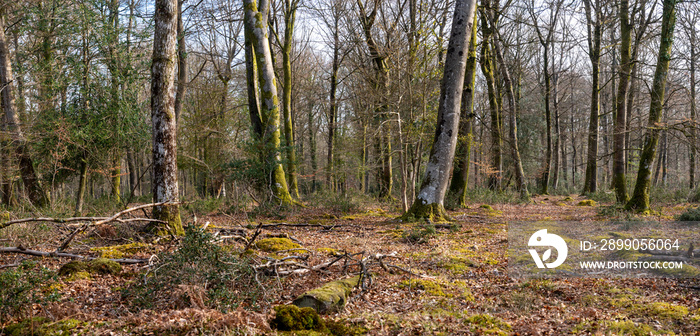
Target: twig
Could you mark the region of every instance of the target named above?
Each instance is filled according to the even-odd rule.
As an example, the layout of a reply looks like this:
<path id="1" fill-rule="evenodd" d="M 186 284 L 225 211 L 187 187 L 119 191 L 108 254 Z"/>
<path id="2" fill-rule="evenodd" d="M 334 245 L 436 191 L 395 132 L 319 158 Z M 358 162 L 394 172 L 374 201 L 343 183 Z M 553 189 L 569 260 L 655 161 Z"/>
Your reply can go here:
<path id="1" fill-rule="evenodd" d="M 19 262 L 17 263 L 5 265 L 0 265 L 0 269 L 10 268 L 19 266 L 20 264 L 21 266 L 21 262 Z"/>
<path id="2" fill-rule="evenodd" d="M 245 251 L 249 249 L 252 245 L 259 234 L 261 233 L 263 224 L 261 222 L 257 227 L 255 232 L 252 237 L 248 242 L 244 248 L 243 251 Z"/>
<path id="3" fill-rule="evenodd" d="M 83 232 L 88 226 L 87 222 L 86 224 L 85 224 L 81 227 L 75 230 L 71 234 L 60 246 L 55 252 L 61 252 L 65 250 L 78 233 Z"/>
<path id="4" fill-rule="evenodd" d="M 90 257 L 68 253 L 60 252 L 47 252 L 32 250 L 25 249 L 21 247 L 10 247 L 6 248 L 0 248 L 0 253 L 16 253 L 36 256 L 49 257 L 56 257 L 75 258 L 89 260 L 98 259 L 94 257 Z M 131 264 L 146 263 L 150 260 L 146 259 L 108 259 L 116 262 L 124 264 Z"/>

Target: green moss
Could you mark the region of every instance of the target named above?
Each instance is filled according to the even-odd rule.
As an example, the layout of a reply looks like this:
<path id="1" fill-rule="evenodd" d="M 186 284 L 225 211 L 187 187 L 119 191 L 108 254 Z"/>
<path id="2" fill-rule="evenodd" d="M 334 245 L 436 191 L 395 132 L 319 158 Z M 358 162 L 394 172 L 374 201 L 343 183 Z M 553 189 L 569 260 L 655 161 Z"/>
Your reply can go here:
<path id="1" fill-rule="evenodd" d="M 470 291 L 467 283 L 459 280 L 448 283 L 437 279 L 409 279 L 400 282 L 397 286 L 399 288 L 412 290 L 417 289 L 422 291 L 429 296 L 433 296 L 449 298 L 460 298 L 473 303 L 474 298 Z"/>
<path id="2" fill-rule="evenodd" d="M 465 319 L 466 323 L 471 325 L 472 331 L 479 334 L 488 335 L 495 335 L 504 336 L 509 334 L 512 329 L 511 325 L 504 321 L 500 319 L 487 314 L 477 314 L 469 317 Z"/>
<path id="3" fill-rule="evenodd" d="M 178 236 L 184 236 L 185 232 L 182 225 L 180 213 L 178 205 L 173 205 L 169 206 L 153 207 L 152 218 L 167 222 L 165 223 L 151 222 L 148 229 L 151 232 L 159 236 L 166 236 L 170 234 Z"/>
<path id="4" fill-rule="evenodd" d="M 444 292 L 445 287 L 441 284 L 434 280 L 426 279 L 409 279 L 403 281 L 399 283 L 398 287 L 411 290 L 412 289 L 418 289 L 424 291 L 427 295 L 446 297 L 453 297 L 453 295 L 448 293 Z"/>
<path id="5" fill-rule="evenodd" d="M 294 305 L 279 305 L 281 306 L 274 306 L 275 316 L 271 322 L 271 326 L 276 329 L 284 331 L 303 330 L 324 330 L 325 326 L 322 320 L 314 309 L 306 307 L 300 308 Z"/>
<path id="6" fill-rule="evenodd" d="M 593 200 L 584 200 L 582 201 L 581 201 L 576 205 L 581 206 L 589 206 L 593 207 L 597 205 L 597 203 Z"/>
<path id="7" fill-rule="evenodd" d="M 572 198 L 572 197 L 568 196 L 562 200 L 565 202 L 570 202 L 575 200 Z"/>
<path id="8" fill-rule="evenodd" d="M 74 273 L 67 277 L 66 281 L 86 280 L 90 280 L 91 278 L 91 276 L 89 272 L 85 271 L 78 271 Z"/>
<path id="9" fill-rule="evenodd" d="M 261 250 L 267 252 L 274 252 L 293 249 L 302 247 L 288 238 L 267 238 L 259 241 L 255 243 L 256 247 Z"/>
<path id="10" fill-rule="evenodd" d="M 480 206 L 480 208 L 485 209 L 489 211 L 494 211 L 493 207 L 487 204 L 484 204 Z"/>
<path id="11" fill-rule="evenodd" d="M 121 272 L 122 267 L 119 263 L 105 258 L 97 258 L 89 261 L 72 261 L 63 265 L 57 273 L 61 276 L 70 276 L 80 272 L 87 272 L 92 274 L 96 273 L 101 274 L 110 274 L 115 275 Z"/>
<path id="12" fill-rule="evenodd" d="M 311 307 L 321 313 L 329 311 L 338 311 L 342 309 L 347 301 L 347 299 L 354 287 L 358 286 L 360 279 L 360 275 L 350 278 L 329 282 L 322 286 L 309 291 L 303 294 L 294 300 L 294 304 L 301 307 Z"/>
<path id="13" fill-rule="evenodd" d="M 326 254 L 331 256 L 342 255 L 342 253 L 341 252 L 337 250 L 332 248 L 323 247 L 321 248 L 317 248 L 316 251 L 321 253 Z"/>
<path id="14" fill-rule="evenodd" d="M 50 322 L 49 319 L 42 317 L 37 317 L 7 326 L 2 330 L 5 335 L 12 336 L 52 336 L 67 335 L 71 334 L 71 331 L 83 325 L 84 323 L 78 320 L 72 319 L 68 319 L 55 322 Z"/>
<path id="15" fill-rule="evenodd" d="M 89 249 L 94 252 L 98 252 L 101 258 L 119 259 L 129 255 L 135 254 L 141 251 L 147 250 L 151 246 L 144 243 L 136 242 L 134 243 L 120 245 L 101 247 L 96 247 Z"/>
<path id="16" fill-rule="evenodd" d="M 654 302 L 649 304 L 644 305 L 640 308 L 640 312 L 642 312 L 647 316 L 653 316 L 661 319 L 670 320 L 682 320 L 689 315 L 689 311 L 687 307 L 673 304 L 665 302 Z"/>
<path id="17" fill-rule="evenodd" d="M 86 269 L 92 273 L 106 274 L 110 274 L 114 275 L 120 273 L 122 269 L 121 265 L 114 261 L 108 259 L 102 258 L 98 258 L 87 262 L 88 268 Z"/>
<path id="18" fill-rule="evenodd" d="M 370 331 L 366 327 L 358 325 L 353 324 L 343 320 L 338 321 L 325 321 L 325 324 L 329 333 L 335 336 L 359 336 L 367 334 Z"/>
<path id="19" fill-rule="evenodd" d="M 475 267 L 479 264 L 468 258 L 460 257 L 449 257 L 449 260 L 445 260 L 438 263 L 439 267 L 446 269 L 450 271 L 454 274 L 459 274 L 463 273 L 473 267 Z"/>
<path id="20" fill-rule="evenodd" d="M 405 222 L 414 222 L 424 220 L 428 220 L 432 222 L 447 222 L 452 220 L 447 213 L 443 205 L 435 203 L 426 204 L 425 205 L 421 199 L 416 199 L 416 200 L 409 210 L 403 215 L 399 219 Z"/>

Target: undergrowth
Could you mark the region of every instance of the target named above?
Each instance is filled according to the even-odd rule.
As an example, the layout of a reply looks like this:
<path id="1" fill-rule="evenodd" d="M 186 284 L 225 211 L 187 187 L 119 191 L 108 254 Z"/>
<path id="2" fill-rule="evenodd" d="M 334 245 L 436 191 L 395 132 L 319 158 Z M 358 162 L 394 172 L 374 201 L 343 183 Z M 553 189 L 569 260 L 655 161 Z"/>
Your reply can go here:
<path id="1" fill-rule="evenodd" d="M 254 271 L 248 260 L 231 254 L 212 242 L 212 235 L 190 225 L 179 249 L 173 252 L 162 255 L 159 264 L 144 275 L 142 280 L 134 283 L 123 291 L 123 295 L 134 309 L 138 310 L 163 305 L 179 308 L 183 307 L 214 308 L 225 312 L 241 305 L 254 306 L 262 294 L 261 284 L 256 281 Z"/>
<path id="2" fill-rule="evenodd" d="M 24 261 L 18 267 L 5 270 L 0 272 L 0 325 L 6 323 L 9 319 L 14 318 L 19 319 L 31 309 L 32 305 L 56 300 L 58 295 L 51 285 L 56 280 L 56 273 L 45 268 L 32 261 Z"/>

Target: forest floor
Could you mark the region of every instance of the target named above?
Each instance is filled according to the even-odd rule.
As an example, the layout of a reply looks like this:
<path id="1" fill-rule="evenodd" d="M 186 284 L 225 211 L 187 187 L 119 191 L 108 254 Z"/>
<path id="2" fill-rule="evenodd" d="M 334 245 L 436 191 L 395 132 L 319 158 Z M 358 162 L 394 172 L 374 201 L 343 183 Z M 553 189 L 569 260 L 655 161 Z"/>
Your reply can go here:
<path id="1" fill-rule="evenodd" d="M 620 214 L 606 210 L 605 205 L 579 206 L 580 196 L 537 196 L 529 204 L 469 204 L 469 208 L 450 212 L 459 229 L 438 228 L 436 232 L 417 230 L 417 224 L 397 222 L 398 212 L 379 206 L 365 208 L 353 214 L 344 214 L 311 207 L 299 210 L 283 219 L 257 218 L 254 222 L 323 225 L 293 227 L 285 226 L 269 227 L 262 231 L 258 239 L 286 234 L 310 252 L 305 262 L 311 266 L 332 260 L 336 254 L 364 252 L 364 256 L 395 253 L 396 258 L 386 258 L 386 262 L 408 270 L 374 268 L 371 285 L 363 290 L 355 289 L 343 312 L 323 315 L 324 319 L 343 323 L 357 334 L 380 335 L 560 335 L 564 334 L 625 335 L 671 334 L 700 335 L 700 283 L 696 280 L 652 279 L 603 279 L 581 278 L 553 279 L 515 279 L 507 276 L 507 221 L 522 220 L 601 221 L 614 219 Z M 22 310 L 25 323 L 21 329 L 17 327 L 16 315 L 5 319 L 5 332 L 20 335 L 33 335 L 25 321 L 32 316 L 42 316 L 54 321 L 34 328 L 48 334 L 63 334 L 130 335 L 159 335 L 238 334 L 290 335 L 269 328 L 273 305 L 287 304 L 306 291 L 336 279 L 347 277 L 339 262 L 324 272 L 309 272 L 278 277 L 266 276 L 264 294 L 255 307 L 246 305 L 225 313 L 210 308 L 193 294 L 183 303 L 180 296 L 143 310 L 133 309 L 122 291 L 142 278 L 143 265 L 127 265 L 116 275 L 93 275 L 81 277 L 60 277 L 49 287 L 57 294 L 52 302 L 36 302 Z M 0 230 L 0 245 L 53 251 L 69 231 L 59 224 L 19 224 Z M 68 252 L 96 256 L 95 247 L 130 243 L 135 232 L 99 228 L 78 237 Z M 247 226 L 248 239 L 254 232 L 245 215 L 212 214 L 198 219 L 199 224 L 210 222 L 206 230 L 228 232 Z M 159 243 L 128 253 L 123 257 L 144 258 L 175 248 L 175 244 Z M 670 220 L 690 204 L 676 204 L 661 208 L 650 220 Z M 44 267 L 55 271 L 69 260 L 63 258 L 33 258 Z M 12 264 L 29 256 L 0 253 L 0 265 Z M 241 250 L 243 243 L 228 242 L 229 250 Z M 260 262 L 266 253 L 255 250 L 252 257 Z M 313 332 L 297 332 L 298 335 L 317 335 Z M 12 272 L 12 267 L 0 272 Z"/>

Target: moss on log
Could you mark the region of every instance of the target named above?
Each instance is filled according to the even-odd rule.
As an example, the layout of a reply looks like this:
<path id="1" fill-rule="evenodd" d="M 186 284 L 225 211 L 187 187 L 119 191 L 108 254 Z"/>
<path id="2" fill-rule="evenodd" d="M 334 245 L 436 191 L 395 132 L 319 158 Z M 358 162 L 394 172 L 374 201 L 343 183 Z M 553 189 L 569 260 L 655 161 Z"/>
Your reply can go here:
<path id="1" fill-rule="evenodd" d="M 339 311 L 344 307 L 353 288 L 359 284 L 360 275 L 346 279 L 333 281 L 315 289 L 306 292 L 294 300 L 293 304 L 299 307 L 309 307 L 315 309 L 318 313 L 335 312 Z"/>

